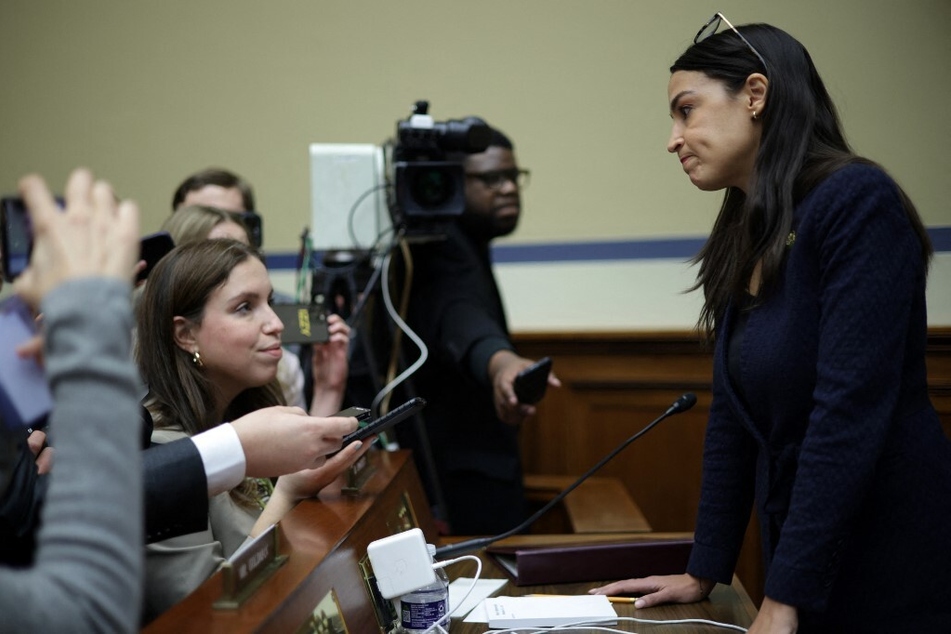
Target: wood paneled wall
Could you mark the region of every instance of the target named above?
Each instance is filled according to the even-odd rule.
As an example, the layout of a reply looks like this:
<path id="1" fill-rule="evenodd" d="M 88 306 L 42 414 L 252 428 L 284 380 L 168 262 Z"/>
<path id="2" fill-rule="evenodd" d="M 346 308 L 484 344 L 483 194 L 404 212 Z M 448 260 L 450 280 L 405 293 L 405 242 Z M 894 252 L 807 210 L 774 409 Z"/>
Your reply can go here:
<path id="1" fill-rule="evenodd" d="M 712 350 L 703 346 L 694 332 L 634 332 L 630 333 L 522 333 L 513 337 L 520 354 L 529 358 L 552 357 L 563 388 L 550 390 L 538 407 L 538 415 L 523 426 L 521 442 L 526 473 L 579 475 L 659 415 L 683 392 L 694 392 L 699 400 L 692 410 L 668 419 L 633 443 L 599 472 L 622 479 L 655 531 L 693 531 L 699 497 L 703 437 L 711 398 Z M 928 359 L 930 393 L 946 432 L 951 438 L 951 327 L 929 330 Z M 763 577 L 756 523 L 753 517 L 738 567 L 737 575 L 758 605 L 761 600 Z"/>

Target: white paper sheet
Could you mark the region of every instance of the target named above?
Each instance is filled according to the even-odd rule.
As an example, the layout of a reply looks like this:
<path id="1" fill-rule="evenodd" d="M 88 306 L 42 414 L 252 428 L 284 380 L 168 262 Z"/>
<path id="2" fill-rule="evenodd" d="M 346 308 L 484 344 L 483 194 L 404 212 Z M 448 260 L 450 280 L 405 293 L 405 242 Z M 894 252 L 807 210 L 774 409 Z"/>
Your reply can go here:
<path id="1" fill-rule="evenodd" d="M 508 582 L 503 579 L 479 579 L 469 595 L 463 603 L 451 611 L 451 618 L 459 618 L 468 614 L 477 606 L 481 607 L 485 598 L 491 596 Z M 456 606 L 469 589 L 472 583 L 472 578 L 459 577 L 449 585 L 450 606 Z M 466 617 L 465 622 L 487 622 L 484 609 L 482 609 L 482 620 L 471 621 Z"/>

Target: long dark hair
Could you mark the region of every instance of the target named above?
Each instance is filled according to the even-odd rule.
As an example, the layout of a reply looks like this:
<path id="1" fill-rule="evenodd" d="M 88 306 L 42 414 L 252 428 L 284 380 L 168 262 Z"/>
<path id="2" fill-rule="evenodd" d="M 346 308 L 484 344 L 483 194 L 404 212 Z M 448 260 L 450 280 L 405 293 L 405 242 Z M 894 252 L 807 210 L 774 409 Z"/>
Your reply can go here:
<path id="1" fill-rule="evenodd" d="M 197 324 L 202 320 L 206 303 L 214 290 L 226 283 L 231 272 L 238 264 L 260 255 L 251 247 L 236 241 L 221 239 L 187 244 L 176 248 L 160 260 L 150 274 L 136 312 L 137 330 L 136 361 L 149 389 L 145 404 L 154 418 L 156 428 L 182 428 L 190 437 L 225 422 L 215 418 L 216 387 L 193 361 L 191 355 L 175 343 L 174 317 L 181 316 Z M 267 385 L 244 390 L 227 406 L 224 416 L 229 421 L 261 408 L 285 404 L 277 379 Z M 241 488 L 231 491 L 234 498 L 247 506 L 253 503 L 253 485 L 248 480 Z"/>
<path id="2" fill-rule="evenodd" d="M 792 227 L 794 206 L 809 191 L 837 170 L 851 163 L 875 164 L 854 154 L 846 139 L 835 107 L 805 47 L 784 31 L 766 24 L 751 24 L 737 28 L 764 58 L 768 68 L 732 30 L 725 30 L 689 47 L 671 67 L 669 71 L 698 71 L 723 83 L 730 94 L 737 94 L 752 73 L 763 73 L 769 80 L 765 110 L 760 113 L 762 134 L 748 193 L 733 187 L 728 188 L 709 239 L 693 261 L 700 264 L 695 289 L 702 287 L 705 299 L 697 327 L 710 338 L 730 301 L 745 293 L 756 263 L 761 262 L 760 296 L 765 296 L 781 270 L 787 237 Z M 932 252 L 930 240 L 914 206 L 905 193 L 899 189 L 906 213 L 921 242 L 926 268 Z"/>

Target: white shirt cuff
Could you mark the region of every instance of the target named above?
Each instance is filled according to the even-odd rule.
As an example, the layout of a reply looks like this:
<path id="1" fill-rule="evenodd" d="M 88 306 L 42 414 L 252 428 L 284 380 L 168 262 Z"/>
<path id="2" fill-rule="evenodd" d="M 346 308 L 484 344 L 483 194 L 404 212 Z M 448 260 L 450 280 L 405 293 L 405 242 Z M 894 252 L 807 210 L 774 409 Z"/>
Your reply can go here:
<path id="1" fill-rule="evenodd" d="M 230 423 L 225 423 L 191 437 L 200 454 L 206 473 L 209 497 L 225 492 L 239 485 L 245 476 L 246 468 L 246 458 L 238 435 Z"/>

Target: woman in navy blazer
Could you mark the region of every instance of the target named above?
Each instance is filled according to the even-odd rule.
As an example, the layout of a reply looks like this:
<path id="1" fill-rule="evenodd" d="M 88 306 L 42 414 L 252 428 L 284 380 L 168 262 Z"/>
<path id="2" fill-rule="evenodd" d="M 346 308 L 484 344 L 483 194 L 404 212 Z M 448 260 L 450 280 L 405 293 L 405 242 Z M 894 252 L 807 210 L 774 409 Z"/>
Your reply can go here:
<path id="1" fill-rule="evenodd" d="M 717 583 L 730 583 L 752 506 L 759 516 L 766 568 L 765 599 L 750 632 L 951 632 L 951 447 L 927 394 L 925 351 L 927 328 L 925 285 L 931 245 L 918 214 L 898 185 L 878 166 L 853 154 L 843 135 L 836 110 L 805 48 L 782 30 L 763 24 L 734 28 L 718 13 L 671 69 L 668 91 L 673 128 L 667 150 L 677 155 L 692 184 L 705 191 L 727 190 L 712 234 L 698 256 L 698 286 L 705 293 L 699 326 L 715 343 L 713 398 L 704 449 L 703 481 L 693 550 L 686 574 L 621 581 L 593 592 L 642 594 L 636 606 L 703 600 Z"/>

